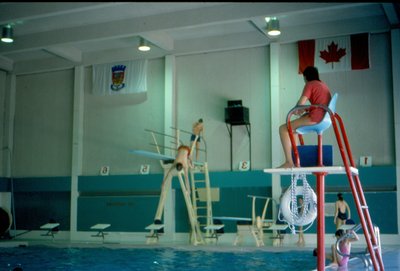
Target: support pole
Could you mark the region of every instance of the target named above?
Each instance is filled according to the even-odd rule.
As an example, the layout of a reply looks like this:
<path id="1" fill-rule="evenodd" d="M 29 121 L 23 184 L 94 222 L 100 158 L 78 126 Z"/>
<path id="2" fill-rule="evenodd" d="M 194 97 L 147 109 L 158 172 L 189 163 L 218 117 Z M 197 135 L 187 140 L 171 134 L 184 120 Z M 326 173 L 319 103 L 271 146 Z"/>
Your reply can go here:
<path id="1" fill-rule="evenodd" d="M 324 208 L 325 196 L 324 192 L 325 182 L 325 177 L 326 173 L 315 173 L 317 180 L 317 185 L 316 183 L 317 190 L 317 271 L 321 271 L 325 269 L 325 219 Z"/>
<path id="2" fill-rule="evenodd" d="M 317 219 L 318 217 L 317 224 L 317 248 L 318 264 L 317 262 L 318 271 L 321 271 L 325 269 L 325 215 L 324 211 L 325 199 L 325 176 L 327 173 L 322 172 L 320 173 L 316 173 L 317 181 L 316 188 L 317 186 Z M 322 138 L 322 134 L 318 134 L 318 166 L 323 167 Z"/>

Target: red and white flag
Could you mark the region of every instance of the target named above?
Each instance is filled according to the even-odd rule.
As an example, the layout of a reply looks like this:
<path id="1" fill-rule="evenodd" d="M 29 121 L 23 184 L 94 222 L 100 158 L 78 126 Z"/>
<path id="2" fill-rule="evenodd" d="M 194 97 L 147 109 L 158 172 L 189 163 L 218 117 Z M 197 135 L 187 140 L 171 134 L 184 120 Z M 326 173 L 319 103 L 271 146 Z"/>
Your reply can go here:
<path id="1" fill-rule="evenodd" d="M 313 40 L 304 40 L 298 42 L 299 66 L 299 73 L 302 73 L 307 66 L 313 66 L 317 67 L 320 73 L 328 72 L 365 69 L 370 68 L 369 53 L 369 34 L 367 33 L 353 35 Z"/>

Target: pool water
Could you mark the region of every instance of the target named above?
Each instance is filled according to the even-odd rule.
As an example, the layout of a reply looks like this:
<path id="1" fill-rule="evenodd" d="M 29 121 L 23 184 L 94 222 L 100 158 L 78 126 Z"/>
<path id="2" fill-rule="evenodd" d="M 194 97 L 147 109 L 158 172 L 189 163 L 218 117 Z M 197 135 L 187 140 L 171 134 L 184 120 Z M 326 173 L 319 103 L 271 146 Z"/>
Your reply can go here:
<path id="1" fill-rule="evenodd" d="M 257 270 L 285 271 L 290 270 L 313 270 L 316 266 L 316 259 L 310 251 L 296 251 L 274 252 L 262 250 L 237 250 L 221 251 L 217 248 L 212 249 L 180 248 L 173 247 L 149 248 L 145 247 L 137 248 L 79 247 L 55 247 L 35 245 L 36 246 L 0 248 L 0 270 L 12 270 L 19 265 L 25 271 L 67 270 L 84 271 L 142 270 L 146 271 L 171 270 L 197 270 L 201 271 L 214 270 L 238 270 L 242 271 Z"/>

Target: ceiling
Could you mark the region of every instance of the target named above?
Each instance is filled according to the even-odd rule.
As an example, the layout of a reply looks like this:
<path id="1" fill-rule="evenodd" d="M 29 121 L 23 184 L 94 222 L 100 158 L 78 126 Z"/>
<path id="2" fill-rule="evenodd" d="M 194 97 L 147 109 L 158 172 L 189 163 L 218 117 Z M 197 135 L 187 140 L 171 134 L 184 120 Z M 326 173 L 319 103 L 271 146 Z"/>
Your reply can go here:
<path id="1" fill-rule="evenodd" d="M 14 43 L 8 44 L 0 42 L 0 69 L 20 74 L 38 71 L 59 69 L 81 65 L 86 65 L 141 58 L 155 58 L 170 55 L 179 55 L 211 52 L 225 50 L 264 46 L 273 42 L 288 43 L 300 40 L 367 32 L 372 33 L 387 32 L 394 28 L 399 28 L 399 4 L 387 2 L 383 3 L 315 2 L 252 2 L 246 3 L 218 2 L 38 2 L 0 2 L 0 26 L 11 24 L 14 29 Z M 282 34 L 277 38 L 270 38 L 265 31 L 265 16 L 278 17 Z M 146 53 L 136 50 L 141 36 L 152 44 L 152 50 Z"/>

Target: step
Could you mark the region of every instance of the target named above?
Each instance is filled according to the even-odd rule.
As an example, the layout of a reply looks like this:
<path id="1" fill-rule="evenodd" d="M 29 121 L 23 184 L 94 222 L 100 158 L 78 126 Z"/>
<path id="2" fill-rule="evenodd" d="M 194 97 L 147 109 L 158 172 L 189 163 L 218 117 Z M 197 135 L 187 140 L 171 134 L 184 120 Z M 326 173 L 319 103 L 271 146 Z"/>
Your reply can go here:
<path id="1" fill-rule="evenodd" d="M 374 248 L 372 249 L 377 250 L 378 249 L 379 251 L 380 247 L 379 245 L 376 245 L 372 247 Z"/>

